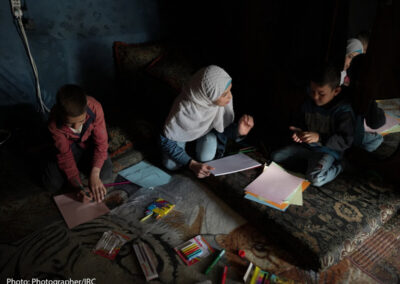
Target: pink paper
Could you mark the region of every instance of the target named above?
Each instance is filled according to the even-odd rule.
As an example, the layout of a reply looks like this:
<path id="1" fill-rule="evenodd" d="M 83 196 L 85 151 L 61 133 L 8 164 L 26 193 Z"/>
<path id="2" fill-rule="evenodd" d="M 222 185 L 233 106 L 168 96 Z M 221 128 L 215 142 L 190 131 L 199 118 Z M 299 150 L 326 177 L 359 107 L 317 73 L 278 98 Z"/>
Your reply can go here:
<path id="1" fill-rule="evenodd" d="M 276 163 L 272 162 L 269 167 L 266 168 L 264 172 L 245 188 L 245 192 L 250 192 L 263 198 L 274 202 L 280 204 L 287 199 L 290 194 L 305 180 L 298 177 L 290 174 L 280 167 Z"/>
<path id="2" fill-rule="evenodd" d="M 85 204 L 81 202 L 74 199 L 75 194 L 73 193 L 59 195 L 54 197 L 55 202 L 61 213 L 64 219 L 67 224 L 68 228 L 72 228 L 78 225 L 92 220 L 109 212 L 109 208 L 102 202 L 101 203 L 93 202 L 87 203 Z"/>
<path id="3" fill-rule="evenodd" d="M 364 127 L 366 132 L 372 132 L 381 133 L 389 129 L 398 124 L 399 124 L 399 120 L 392 116 L 387 114 L 385 114 L 386 118 L 386 120 L 385 124 L 381 127 L 377 129 L 372 129 L 366 125 L 365 119 L 364 122 Z"/>

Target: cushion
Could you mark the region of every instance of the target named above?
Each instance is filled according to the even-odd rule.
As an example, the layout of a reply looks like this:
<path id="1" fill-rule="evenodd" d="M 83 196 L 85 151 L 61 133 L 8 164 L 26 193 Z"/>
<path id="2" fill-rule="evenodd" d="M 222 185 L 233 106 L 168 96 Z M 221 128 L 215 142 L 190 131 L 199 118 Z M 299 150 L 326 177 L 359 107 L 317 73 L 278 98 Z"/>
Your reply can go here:
<path id="1" fill-rule="evenodd" d="M 131 148 L 132 148 L 132 143 L 128 137 L 127 133 L 122 129 L 119 127 L 107 125 L 107 129 L 109 141 L 109 147 L 110 157 L 112 158 L 117 156 L 127 150 Z"/>
<path id="2" fill-rule="evenodd" d="M 113 48 L 114 56 L 114 60 L 117 71 L 119 75 L 123 74 L 127 72 L 131 74 L 137 73 L 142 70 L 150 63 L 156 58 L 160 56 L 163 53 L 164 47 L 161 43 L 149 43 L 133 44 L 129 44 L 122 42 L 116 41 L 118 42 L 114 42 Z"/>
<path id="3" fill-rule="evenodd" d="M 188 81 L 191 76 L 200 68 L 199 64 L 195 63 L 188 54 L 180 50 L 174 49 L 176 50 L 170 50 L 164 54 L 153 60 L 153 62 L 149 64 L 146 70 L 147 73 L 163 81 L 173 88 L 178 92 L 180 91 L 184 83 Z"/>

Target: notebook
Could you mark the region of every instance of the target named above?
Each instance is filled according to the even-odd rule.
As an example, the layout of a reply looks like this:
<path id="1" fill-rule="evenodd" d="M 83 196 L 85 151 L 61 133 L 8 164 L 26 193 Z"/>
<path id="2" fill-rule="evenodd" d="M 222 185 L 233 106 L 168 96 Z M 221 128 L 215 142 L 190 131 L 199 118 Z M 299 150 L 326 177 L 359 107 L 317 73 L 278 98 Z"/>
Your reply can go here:
<path id="1" fill-rule="evenodd" d="M 158 168 L 145 161 L 142 161 L 134 165 L 119 172 L 119 175 L 132 182 L 140 186 L 145 188 L 154 187 L 169 183 L 171 176 L 165 172 Z"/>
<path id="2" fill-rule="evenodd" d="M 234 155 L 229 156 L 219 159 L 208 162 L 207 161 L 207 165 L 214 167 L 215 169 L 210 172 L 215 176 L 224 175 L 233 173 L 246 170 L 257 167 L 261 166 L 261 164 L 243 153 L 239 153 Z"/>

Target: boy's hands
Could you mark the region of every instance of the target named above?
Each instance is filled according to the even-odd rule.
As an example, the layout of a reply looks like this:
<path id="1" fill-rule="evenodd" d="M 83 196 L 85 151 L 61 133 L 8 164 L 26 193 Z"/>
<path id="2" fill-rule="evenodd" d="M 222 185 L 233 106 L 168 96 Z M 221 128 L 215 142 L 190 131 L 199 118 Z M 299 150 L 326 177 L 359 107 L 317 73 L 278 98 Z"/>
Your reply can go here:
<path id="1" fill-rule="evenodd" d="M 319 142 L 319 134 L 316 132 L 301 132 L 301 136 L 300 137 L 302 142 L 307 143 L 315 143 Z"/>
<path id="2" fill-rule="evenodd" d="M 107 192 L 105 187 L 102 182 L 99 176 L 100 176 L 100 169 L 95 167 L 94 167 L 91 172 L 89 180 L 89 187 L 94 196 L 94 197 L 97 202 L 101 202 L 103 200 L 106 193 Z"/>
<path id="3" fill-rule="evenodd" d="M 244 136 L 248 134 L 253 127 L 254 125 L 254 120 L 252 116 L 245 114 L 240 119 L 238 123 L 238 132 L 240 136 Z"/>
<path id="4" fill-rule="evenodd" d="M 193 171 L 198 178 L 204 178 L 210 175 L 210 171 L 214 169 L 214 168 L 204 163 L 201 163 L 194 160 L 191 160 L 189 164 L 189 168 Z"/>
<path id="5" fill-rule="evenodd" d="M 290 126 L 289 129 L 293 131 L 294 131 L 292 138 L 295 142 L 300 143 L 315 143 L 319 142 L 320 136 L 319 138 L 319 133 L 315 132 L 306 131 L 302 131 L 302 129 L 292 126 Z"/>

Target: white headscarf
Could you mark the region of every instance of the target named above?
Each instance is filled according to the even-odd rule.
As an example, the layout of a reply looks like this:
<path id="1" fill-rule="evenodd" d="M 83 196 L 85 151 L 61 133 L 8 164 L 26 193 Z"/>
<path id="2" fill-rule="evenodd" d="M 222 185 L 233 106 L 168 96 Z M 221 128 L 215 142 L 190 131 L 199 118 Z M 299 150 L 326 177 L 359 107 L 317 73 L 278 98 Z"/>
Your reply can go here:
<path id="1" fill-rule="evenodd" d="M 347 40 L 346 53 L 346 55 L 354 52 L 363 53 L 363 46 L 360 40 L 356 39 L 357 38 L 354 38 Z"/>
<path id="2" fill-rule="evenodd" d="M 217 100 L 228 87 L 232 79 L 223 69 L 214 65 L 212 65 L 201 69 L 194 74 L 188 83 L 183 89 L 181 93 L 175 100 L 165 124 L 164 129 L 164 135 L 169 139 L 180 142 L 187 142 L 195 140 L 203 136 L 215 128 L 221 134 L 227 126 L 233 122 L 234 118 L 233 104 L 232 100 L 225 106 L 214 105 L 213 101 Z"/>

